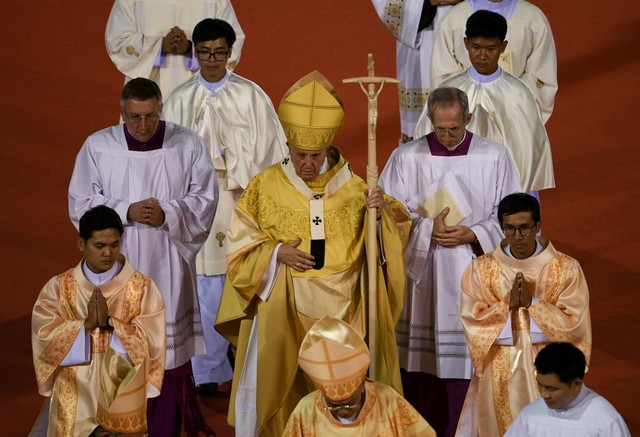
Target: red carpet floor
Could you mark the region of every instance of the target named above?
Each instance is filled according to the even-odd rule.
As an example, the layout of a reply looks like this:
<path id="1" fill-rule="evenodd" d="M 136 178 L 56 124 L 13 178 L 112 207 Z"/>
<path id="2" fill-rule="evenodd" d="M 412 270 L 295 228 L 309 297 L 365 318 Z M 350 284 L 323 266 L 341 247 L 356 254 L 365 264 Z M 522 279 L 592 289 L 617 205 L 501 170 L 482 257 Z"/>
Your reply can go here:
<path id="1" fill-rule="evenodd" d="M 12 2 L 1 18 L 5 39 L 3 44 L 0 117 L 2 124 L 0 171 L 2 250 L 0 325 L 0 436 L 26 436 L 43 400 L 37 393 L 30 350 L 30 312 L 40 289 L 48 279 L 78 263 L 79 253 L 74 245 L 76 236 L 67 214 L 67 189 L 76 153 L 87 136 L 97 130 L 117 122 L 122 78 L 105 53 L 103 34 L 112 1 L 46 0 L 35 2 Z M 624 416 L 633 434 L 640 434 L 640 402 L 637 395 L 640 388 L 639 293 L 640 157 L 638 150 L 636 115 L 640 69 L 640 5 L 632 0 L 578 2 L 534 0 L 545 12 L 553 28 L 558 51 L 560 87 L 553 116 L 547 125 L 553 150 L 558 189 L 542 192 L 544 232 L 561 249 L 581 261 L 590 287 L 594 342 L 594 352 L 586 383 L 610 400 Z M 342 85 L 341 78 L 365 74 L 366 54 L 375 54 L 377 75 L 394 76 L 395 43 L 377 18 L 369 0 L 281 0 L 277 1 L 237 0 L 233 3 L 247 37 L 238 73 L 258 82 L 277 104 L 287 88 L 301 76 L 317 68 L 335 84 L 344 100 L 348 119 L 336 140 L 359 174 L 364 175 L 366 147 L 366 101 L 358 87 Z M 390 86 L 381 96 L 378 136 L 380 169 L 398 140 L 397 92 Z M 220 436 L 233 436 L 233 431 L 223 423 L 228 400 L 222 395 L 202 401 L 207 418 Z"/>

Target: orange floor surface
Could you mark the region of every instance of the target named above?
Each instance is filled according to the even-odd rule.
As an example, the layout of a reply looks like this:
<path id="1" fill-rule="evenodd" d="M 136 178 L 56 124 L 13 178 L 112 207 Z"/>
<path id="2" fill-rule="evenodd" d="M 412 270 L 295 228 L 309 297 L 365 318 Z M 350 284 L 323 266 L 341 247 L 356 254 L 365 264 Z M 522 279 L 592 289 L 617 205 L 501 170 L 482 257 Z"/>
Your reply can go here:
<path id="1" fill-rule="evenodd" d="M 5 37 L 1 54 L 0 107 L 1 132 L 0 185 L 2 248 L 0 284 L 0 436 L 26 436 L 44 400 L 37 393 L 30 346 L 30 312 L 39 291 L 49 278 L 77 264 L 81 253 L 76 248 L 76 234 L 67 215 L 67 189 L 76 154 L 87 135 L 119 121 L 119 95 L 124 79 L 107 57 L 104 41 L 104 30 L 112 2 L 107 0 L 36 1 L 14 2 L 5 7 L 1 21 Z M 610 400 L 625 418 L 633 434 L 640 435 L 640 298 L 638 293 L 640 257 L 640 159 L 636 110 L 640 91 L 640 4 L 630 0 L 573 2 L 553 0 L 532 0 L 545 12 L 552 26 L 558 53 L 559 87 L 554 113 L 547 125 L 552 146 L 557 188 L 542 192 L 543 231 L 559 249 L 579 259 L 590 286 L 594 347 L 586 384 Z M 277 105 L 287 88 L 310 70 L 318 69 L 335 84 L 345 103 L 346 122 L 335 141 L 362 176 L 366 162 L 366 98 L 357 86 L 341 84 L 343 78 L 366 74 L 366 53 L 375 54 L 377 75 L 395 76 L 395 41 L 385 29 L 368 0 L 234 0 L 234 7 L 247 37 L 237 73 L 258 82 Z M 397 91 L 390 85 L 380 96 L 378 136 L 380 170 L 398 141 L 399 128 Z M 220 436 L 232 436 L 234 431 L 224 423 L 228 399 L 222 395 L 201 401 L 208 420 Z"/>

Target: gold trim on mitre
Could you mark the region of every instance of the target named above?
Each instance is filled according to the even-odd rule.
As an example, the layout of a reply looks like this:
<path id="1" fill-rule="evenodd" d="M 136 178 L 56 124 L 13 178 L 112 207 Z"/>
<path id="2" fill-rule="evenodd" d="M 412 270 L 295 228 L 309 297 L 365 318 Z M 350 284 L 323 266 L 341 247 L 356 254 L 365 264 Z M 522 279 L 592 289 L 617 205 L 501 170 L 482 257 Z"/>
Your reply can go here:
<path id="1" fill-rule="evenodd" d="M 370 363 L 369 351 L 363 339 L 355 329 L 345 322 L 330 316 L 325 316 L 311 327 L 304 338 L 300 349 L 298 362 L 300 367 L 307 374 L 326 397 L 334 401 L 340 401 L 350 398 L 362 384 Z"/>
<path id="2" fill-rule="evenodd" d="M 334 86 L 318 71 L 313 71 L 294 84 L 285 94 L 278 108 L 278 116 L 283 127 L 288 143 L 300 149 L 314 151 L 323 149 L 329 146 L 344 120 L 344 111 L 342 102 Z"/>

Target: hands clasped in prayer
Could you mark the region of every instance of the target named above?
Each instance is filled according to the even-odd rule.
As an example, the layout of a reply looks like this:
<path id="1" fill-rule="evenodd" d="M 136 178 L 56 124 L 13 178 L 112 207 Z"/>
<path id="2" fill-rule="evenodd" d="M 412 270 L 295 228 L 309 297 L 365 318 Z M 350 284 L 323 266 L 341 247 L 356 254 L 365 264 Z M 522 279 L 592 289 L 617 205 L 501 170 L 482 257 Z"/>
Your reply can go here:
<path id="1" fill-rule="evenodd" d="M 434 218 L 432 234 L 432 240 L 443 247 L 454 247 L 459 245 L 472 243 L 476 240 L 476 236 L 470 227 L 457 225 L 455 226 L 446 226 L 444 220 L 450 210 L 447 206 Z"/>
<path id="2" fill-rule="evenodd" d="M 313 268 L 315 264 L 314 257 L 310 254 L 296 248 L 302 243 L 300 237 L 298 239 L 290 243 L 283 243 L 278 252 L 277 259 L 278 262 L 287 265 L 297 271 L 302 272 Z M 384 193 L 381 187 L 375 187 L 369 194 L 369 190 L 364 190 L 365 198 L 365 204 L 368 209 L 376 208 L 376 217 L 380 220 L 382 208 L 384 207 Z"/>
<path id="3" fill-rule="evenodd" d="M 88 313 L 84 324 L 86 332 L 91 332 L 97 327 L 103 328 L 107 327 L 108 316 L 108 306 L 106 300 L 102 294 L 100 289 L 96 287 L 93 292 L 87 304 Z"/>
<path id="4" fill-rule="evenodd" d="M 161 226 L 164 222 L 165 218 L 164 212 L 160 206 L 159 202 L 154 198 L 152 197 L 147 199 L 132 203 L 129 207 L 127 217 L 129 221 L 132 221 L 147 224 L 157 227 Z"/>
<path id="5" fill-rule="evenodd" d="M 510 294 L 510 310 L 517 310 L 520 308 L 528 308 L 531 304 L 532 300 L 532 296 L 530 284 L 525 281 L 524 276 L 521 272 L 518 272 L 514 280 L 512 288 Z"/>
<path id="6" fill-rule="evenodd" d="M 162 41 L 162 54 L 168 54 L 191 55 L 191 52 L 187 53 L 189 49 L 189 41 L 186 36 L 183 30 L 176 26 L 174 26 L 167 34 Z"/>

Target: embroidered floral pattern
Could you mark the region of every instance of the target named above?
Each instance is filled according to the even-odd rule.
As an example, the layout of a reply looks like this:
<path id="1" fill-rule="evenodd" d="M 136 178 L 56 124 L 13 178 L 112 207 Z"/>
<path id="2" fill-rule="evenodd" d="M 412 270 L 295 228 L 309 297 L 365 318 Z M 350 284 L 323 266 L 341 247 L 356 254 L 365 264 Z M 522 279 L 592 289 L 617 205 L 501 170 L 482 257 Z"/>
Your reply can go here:
<path id="1" fill-rule="evenodd" d="M 71 270 L 62 274 L 58 275 L 57 279 L 60 285 L 60 298 L 59 302 L 61 314 L 67 322 L 61 324 L 56 328 L 52 339 L 48 343 L 44 350 L 36 360 L 34 364 L 38 385 L 43 386 L 55 371 L 70 349 L 81 328 L 84 323 L 84 319 L 78 319 L 76 312 L 76 300 L 77 284 L 73 275 L 73 271 Z"/>
<path id="2" fill-rule="evenodd" d="M 491 253 L 476 259 L 480 279 L 486 307 L 495 306 L 491 311 L 490 316 L 483 316 L 477 318 L 484 318 L 480 328 L 474 336 L 470 346 L 470 351 L 475 369 L 477 375 L 481 376 L 484 372 L 485 368 L 485 363 L 490 361 L 487 356 L 495 340 L 503 328 L 508 317 L 509 303 L 508 304 L 509 294 L 508 293 L 503 296 L 499 278 L 499 267 L 495 258 Z"/>
<path id="3" fill-rule="evenodd" d="M 416 112 L 421 113 L 427 102 L 429 91 L 419 88 L 407 88 L 400 86 L 398 86 L 399 101 L 401 110 L 408 112 Z"/>
<path id="4" fill-rule="evenodd" d="M 510 371 L 510 362 L 509 347 L 498 347 L 492 348 L 491 367 L 491 378 L 493 394 L 493 400 L 497 423 L 500 431 L 500 435 L 504 434 L 511 423 L 513 419 L 509 400 L 508 383 L 508 379 Z"/>
<path id="5" fill-rule="evenodd" d="M 385 9 L 384 18 L 383 20 L 386 28 L 393 34 L 396 39 L 400 39 L 402 34 L 402 18 L 404 14 L 404 0 L 388 0 Z"/>
<path id="6" fill-rule="evenodd" d="M 66 367 L 62 369 L 58 378 L 58 409 L 56 427 L 56 436 L 74 436 L 74 427 L 77 409 L 78 390 L 77 389 L 76 379 L 77 367 Z"/>
<path id="7" fill-rule="evenodd" d="M 279 203 L 256 186 L 250 186 L 243 194 L 239 202 L 242 208 L 257 220 L 261 230 L 275 238 L 285 241 L 292 241 L 300 236 L 311 235 L 309 210 L 305 208 L 293 208 Z M 337 209 L 325 210 L 325 240 L 338 239 L 353 240 L 360 234 L 364 222 L 363 217 L 365 213 L 364 198 L 359 196 L 351 199 L 351 202 Z"/>

